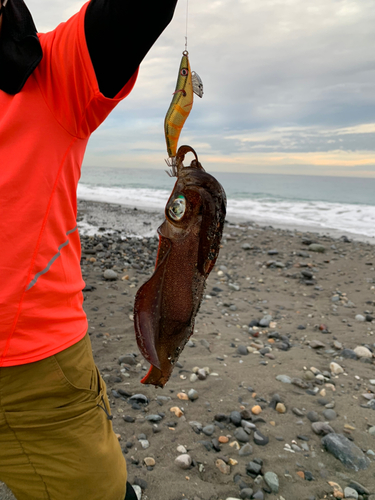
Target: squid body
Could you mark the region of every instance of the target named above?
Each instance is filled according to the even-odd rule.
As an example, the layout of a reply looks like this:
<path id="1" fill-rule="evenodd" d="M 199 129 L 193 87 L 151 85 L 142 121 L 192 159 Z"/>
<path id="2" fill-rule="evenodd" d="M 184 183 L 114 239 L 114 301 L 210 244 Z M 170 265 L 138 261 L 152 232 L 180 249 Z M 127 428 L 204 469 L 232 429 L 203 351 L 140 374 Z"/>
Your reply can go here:
<path id="1" fill-rule="evenodd" d="M 177 180 L 165 209 L 165 222 L 158 228 L 159 244 L 155 270 L 151 278 L 139 289 L 135 299 L 134 320 L 137 343 L 142 354 L 151 365 L 150 370 L 141 382 L 163 387 L 170 377 L 175 363 L 193 331 L 195 318 L 203 296 L 206 280 L 217 259 L 226 212 L 226 195 L 220 183 L 203 169 L 194 150 L 189 146 L 181 146 L 176 155 L 176 172 Z M 182 163 L 187 152 L 192 152 L 196 157 L 187 168 Z"/>

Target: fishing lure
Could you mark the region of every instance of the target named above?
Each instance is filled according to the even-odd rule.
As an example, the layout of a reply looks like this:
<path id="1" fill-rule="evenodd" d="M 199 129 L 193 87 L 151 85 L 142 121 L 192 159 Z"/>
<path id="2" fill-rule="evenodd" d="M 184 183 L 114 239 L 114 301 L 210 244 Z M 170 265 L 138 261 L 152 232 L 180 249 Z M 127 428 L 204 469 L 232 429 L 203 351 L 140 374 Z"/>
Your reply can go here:
<path id="1" fill-rule="evenodd" d="M 180 65 L 176 87 L 173 97 L 165 118 L 164 125 L 166 143 L 169 159 L 167 162 L 170 166 L 174 165 L 179 137 L 182 129 L 186 120 L 189 115 L 193 105 L 193 98 L 194 94 L 203 97 L 203 84 L 201 79 L 196 73 L 191 71 L 187 50 L 184 50 Z"/>
<path id="2" fill-rule="evenodd" d="M 226 212 L 226 195 L 220 183 L 203 169 L 194 150 L 189 146 L 181 146 L 177 152 L 175 168 L 177 180 L 165 208 L 165 222 L 158 228 L 159 244 L 155 270 L 152 276 L 136 293 L 134 311 L 134 321 L 137 343 L 142 354 L 151 365 L 149 372 L 140 382 L 163 387 L 171 375 L 174 365 L 193 331 L 195 318 L 202 299 L 206 281 L 217 259 Z M 183 160 L 187 152 L 192 152 L 195 158 L 188 167 L 184 167 Z"/>

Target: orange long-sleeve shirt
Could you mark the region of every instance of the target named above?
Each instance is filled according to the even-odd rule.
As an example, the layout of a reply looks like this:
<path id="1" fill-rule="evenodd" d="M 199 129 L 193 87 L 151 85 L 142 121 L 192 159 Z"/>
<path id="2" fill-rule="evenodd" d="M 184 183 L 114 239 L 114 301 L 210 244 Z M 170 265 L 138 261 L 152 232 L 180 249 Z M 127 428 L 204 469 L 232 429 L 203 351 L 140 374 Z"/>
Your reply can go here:
<path id="1" fill-rule="evenodd" d="M 43 53 L 43 59 L 28 79 L 21 92 L 13 96 L 0 91 L 0 366 L 12 366 L 40 360 L 74 344 L 84 336 L 87 329 L 87 319 L 82 307 L 82 290 L 84 286 L 80 269 L 80 242 L 76 224 L 76 191 L 82 161 L 89 137 L 121 99 L 128 95 L 136 81 L 136 73 L 114 99 L 105 98 L 99 89 L 86 44 L 84 26 L 86 4 L 79 13 L 49 33 L 39 35 Z"/>

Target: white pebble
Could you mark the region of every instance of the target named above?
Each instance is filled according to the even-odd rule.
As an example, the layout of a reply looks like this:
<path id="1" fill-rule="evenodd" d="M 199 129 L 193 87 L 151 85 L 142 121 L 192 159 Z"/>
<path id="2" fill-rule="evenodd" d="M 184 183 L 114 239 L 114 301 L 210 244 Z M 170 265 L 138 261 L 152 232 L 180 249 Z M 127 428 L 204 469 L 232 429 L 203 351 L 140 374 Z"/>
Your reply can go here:
<path id="1" fill-rule="evenodd" d="M 336 375 L 340 374 L 344 372 L 344 370 L 338 363 L 332 362 L 330 364 L 330 369 L 332 373 Z"/>
<path id="2" fill-rule="evenodd" d="M 190 455 L 186 454 L 180 454 L 175 460 L 175 464 L 182 469 L 188 469 L 190 466 L 192 462 Z"/>

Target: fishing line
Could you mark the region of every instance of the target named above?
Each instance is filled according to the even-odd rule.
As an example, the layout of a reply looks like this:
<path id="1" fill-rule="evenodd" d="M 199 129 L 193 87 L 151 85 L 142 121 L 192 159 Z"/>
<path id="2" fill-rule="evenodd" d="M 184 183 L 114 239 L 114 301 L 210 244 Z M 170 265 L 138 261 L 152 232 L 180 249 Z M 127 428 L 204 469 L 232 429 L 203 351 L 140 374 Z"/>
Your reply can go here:
<path id="1" fill-rule="evenodd" d="M 190 0 L 186 0 L 186 26 L 185 43 L 185 50 L 187 53 L 187 44 L 188 28 L 188 1 Z"/>

